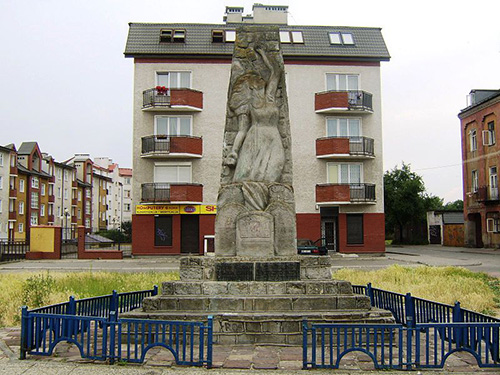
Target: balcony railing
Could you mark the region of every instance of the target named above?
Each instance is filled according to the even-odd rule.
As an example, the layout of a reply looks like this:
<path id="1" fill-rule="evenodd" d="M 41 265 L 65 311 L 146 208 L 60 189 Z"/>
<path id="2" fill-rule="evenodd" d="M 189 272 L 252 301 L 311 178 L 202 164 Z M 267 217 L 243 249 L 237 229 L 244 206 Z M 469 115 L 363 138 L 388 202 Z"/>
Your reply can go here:
<path id="1" fill-rule="evenodd" d="M 55 216 L 52 214 L 53 215 L 49 214 L 48 217 L 48 222 L 50 223 L 54 223 L 55 221 Z"/>
<path id="2" fill-rule="evenodd" d="M 191 183 L 145 183 L 141 185 L 142 192 L 141 199 L 142 202 L 152 202 L 157 203 L 161 202 L 168 203 L 201 203 L 203 200 L 203 185 Z"/>
<path id="3" fill-rule="evenodd" d="M 143 91 L 143 110 L 177 111 L 202 111 L 203 107 L 203 93 L 196 90 L 186 88 L 174 89 L 170 89 L 165 92 L 163 91 L 160 92 L 155 88 Z"/>
<path id="4" fill-rule="evenodd" d="M 12 185 L 9 190 L 9 198 L 16 198 L 17 196 L 17 189 L 12 187 Z"/>
<path id="5" fill-rule="evenodd" d="M 17 219 L 17 213 L 14 209 L 14 211 L 9 211 L 8 219 L 9 221 L 13 221 Z"/>
<path id="6" fill-rule="evenodd" d="M 203 150 L 202 137 L 184 136 L 151 135 L 153 136 L 142 137 L 142 148 L 141 152 L 143 157 L 193 157 L 198 158 L 202 156 Z"/>
<path id="7" fill-rule="evenodd" d="M 373 110 L 373 105 L 372 94 L 364 91 L 356 90 L 349 91 L 328 91 L 317 93 L 315 95 L 315 111 L 318 113 L 330 113 L 347 111 L 361 113 L 367 112 L 372 114 Z"/>
<path id="8" fill-rule="evenodd" d="M 320 184 L 316 185 L 316 202 L 319 203 L 373 203 L 376 201 L 375 190 L 375 184 L 360 183 L 358 184 Z"/>
<path id="9" fill-rule="evenodd" d="M 360 136 L 356 136 L 354 137 L 330 137 L 320 138 L 316 140 L 316 153 L 318 158 L 350 156 L 359 157 L 367 157 L 369 158 L 374 157 L 374 139 Z"/>
<path id="10" fill-rule="evenodd" d="M 55 196 L 53 195 L 49 195 L 48 198 L 48 202 L 50 203 L 54 203 L 55 201 Z"/>
<path id="11" fill-rule="evenodd" d="M 473 194 L 478 202 L 495 202 L 500 200 L 500 196 L 498 187 L 484 186 L 478 187 L 478 191 Z"/>

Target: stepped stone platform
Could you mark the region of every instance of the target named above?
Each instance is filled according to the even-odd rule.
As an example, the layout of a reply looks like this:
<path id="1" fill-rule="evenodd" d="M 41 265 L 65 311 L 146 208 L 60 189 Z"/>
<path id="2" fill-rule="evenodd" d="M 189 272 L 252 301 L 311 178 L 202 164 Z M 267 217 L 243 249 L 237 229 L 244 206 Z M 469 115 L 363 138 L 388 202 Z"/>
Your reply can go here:
<path id="1" fill-rule="evenodd" d="M 206 320 L 208 316 L 214 316 L 214 342 L 220 344 L 277 344 L 300 345 L 302 341 L 302 320 L 306 319 L 311 322 L 378 323 L 391 323 L 395 320 L 390 312 L 372 308 L 368 296 L 354 294 L 350 282 L 331 279 L 331 258 L 327 256 L 295 256 L 286 258 L 276 257 L 269 258 L 229 257 L 186 257 L 181 260 L 180 281 L 163 282 L 160 295 L 144 299 L 142 308 L 129 313 L 126 317 L 172 320 Z"/>

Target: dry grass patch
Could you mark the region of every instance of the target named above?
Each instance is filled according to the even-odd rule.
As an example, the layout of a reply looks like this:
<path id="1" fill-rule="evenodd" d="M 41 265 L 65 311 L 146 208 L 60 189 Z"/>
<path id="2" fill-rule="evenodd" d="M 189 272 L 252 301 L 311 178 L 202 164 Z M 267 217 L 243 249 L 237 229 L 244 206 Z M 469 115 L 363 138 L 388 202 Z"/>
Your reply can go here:
<path id="1" fill-rule="evenodd" d="M 32 273 L 0 274 L 0 322 L 0 326 L 14 326 L 20 324 L 20 306 L 27 305 L 30 309 L 38 307 L 66 301 L 71 295 L 78 299 L 109 294 L 114 290 L 124 292 L 151 289 L 155 284 L 160 286 L 163 281 L 178 280 L 178 272 L 149 272 L 127 273 L 105 272 L 55 273 Z"/>
<path id="2" fill-rule="evenodd" d="M 410 292 L 413 296 L 452 305 L 459 300 L 462 307 L 475 311 L 497 316 L 500 312 L 500 280 L 489 276 L 484 273 L 473 272 L 461 267 L 432 267 L 428 266 L 408 267 L 394 265 L 384 269 L 373 271 L 369 271 L 353 269 L 341 269 L 334 273 L 333 278 L 347 280 L 356 285 L 365 285 L 370 282 L 374 287 L 404 294 Z"/>

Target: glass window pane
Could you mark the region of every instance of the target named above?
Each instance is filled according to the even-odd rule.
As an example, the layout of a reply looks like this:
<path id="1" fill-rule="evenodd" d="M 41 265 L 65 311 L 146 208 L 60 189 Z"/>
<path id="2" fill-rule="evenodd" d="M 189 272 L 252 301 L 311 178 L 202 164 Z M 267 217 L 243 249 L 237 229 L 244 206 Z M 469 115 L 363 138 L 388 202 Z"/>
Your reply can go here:
<path id="1" fill-rule="evenodd" d="M 179 166 L 178 168 L 179 172 L 178 177 L 178 182 L 183 182 L 190 183 L 191 181 L 191 167 L 189 166 Z"/>
<path id="2" fill-rule="evenodd" d="M 170 117 L 169 120 L 169 132 L 168 134 L 172 136 L 178 135 L 177 126 L 178 118 L 174 117 Z"/>
<path id="3" fill-rule="evenodd" d="M 178 87 L 185 88 L 190 88 L 190 72 L 181 72 L 180 75 L 180 86 Z"/>
<path id="4" fill-rule="evenodd" d="M 156 120 L 156 133 L 154 133 L 158 135 L 160 134 L 164 135 L 168 134 L 167 132 L 167 128 L 168 118 L 166 117 L 157 117 Z"/>
<path id="5" fill-rule="evenodd" d="M 361 183 L 361 166 L 358 164 L 351 164 L 350 167 L 350 181 L 348 182 L 357 184 Z"/>
<path id="6" fill-rule="evenodd" d="M 154 177 L 155 182 L 162 182 L 166 183 L 171 182 L 177 182 L 178 178 L 177 170 L 177 166 L 155 166 Z"/>
<path id="7" fill-rule="evenodd" d="M 345 164 L 342 164 L 341 166 L 341 170 L 340 183 L 348 183 L 350 182 L 349 179 L 348 171 L 349 165 Z"/>
<path id="8" fill-rule="evenodd" d="M 287 31 L 280 31 L 280 39 L 281 43 L 290 43 L 291 41 L 290 37 L 290 33 Z"/>
<path id="9" fill-rule="evenodd" d="M 343 137 L 347 137 L 349 135 L 348 132 L 348 126 L 347 124 L 348 120 L 344 118 L 340 119 L 339 120 L 339 136 Z"/>
<path id="10" fill-rule="evenodd" d="M 349 122 L 349 135 L 352 136 L 360 136 L 361 134 L 360 127 L 360 123 L 359 119 L 350 119 Z"/>
<path id="11" fill-rule="evenodd" d="M 354 75 L 350 75 L 348 76 L 348 80 L 347 89 L 350 90 L 358 90 L 358 76 Z"/>
<path id="12" fill-rule="evenodd" d="M 180 120 L 180 128 L 179 135 L 191 135 L 191 118 L 189 117 L 181 117 Z"/>
<path id="13" fill-rule="evenodd" d="M 327 166 L 327 177 L 328 183 L 338 183 L 338 165 L 336 164 L 328 163 Z"/>
<path id="14" fill-rule="evenodd" d="M 169 78 L 169 74 L 167 73 L 157 73 L 157 83 L 160 87 L 161 86 L 169 87 L 168 78 Z"/>
<path id="15" fill-rule="evenodd" d="M 337 119 L 327 119 L 327 136 L 332 137 L 334 137 L 338 135 L 337 132 Z"/>
<path id="16" fill-rule="evenodd" d="M 342 37 L 344 45 L 345 44 L 354 44 L 354 42 L 352 34 L 348 33 L 342 33 Z"/>
<path id="17" fill-rule="evenodd" d="M 338 75 L 338 81 L 339 79 L 338 86 L 338 90 L 344 91 L 348 89 L 347 84 L 347 79 L 346 75 Z"/>
<path id="18" fill-rule="evenodd" d="M 333 44 L 341 44 L 340 34 L 338 33 L 329 33 L 330 43 Z"/>
<path id="19" fill-rule="evenodd" d="M 179 73 L 175 72 L 174 73 L 170 73 L 170 86 L 167 87 L 174 88 L 179 88 Z"/>
<path id="20" fill-rule="evenodd" d="M 294 43 L 302 43 L 304 42 L 303 37 L 303 35 L 301 31 L 293 31 L 291 32 L 292 36 L 292 39 Z"/>
<path id="21" fill-rule="evenodd" d="M 326 74 L 327 87 L 326 88 L 327 91 L 334 90 L 336 90 L 336 75 L 332 74 Z"/>
<path id="22" fill-rule="evenodd" d="M 234 42 L 236 39 L 236 31 L 234 30 L 226 30 L 225 34 L 226 40 L 226 42 Z"/>

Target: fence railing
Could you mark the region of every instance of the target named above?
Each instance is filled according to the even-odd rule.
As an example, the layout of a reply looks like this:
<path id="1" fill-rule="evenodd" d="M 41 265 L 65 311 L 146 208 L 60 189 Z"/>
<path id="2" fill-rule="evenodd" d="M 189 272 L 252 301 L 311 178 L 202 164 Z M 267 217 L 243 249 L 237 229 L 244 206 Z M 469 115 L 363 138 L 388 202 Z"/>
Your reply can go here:
<path id="1" fill-rule="evenodd" d="M 500 319 L 462 308 L 457 301 L 454 306 L 414 297 L 410 293 L 401 294 L 368 286 L 353 285 L 353 293 L 369 295 L 371 306 L 391 311 L 397 324 L 310 324 L 304 320 L 303 325 L 303 368 L 338 368 L 341 360 L 344 356 L 354 351 L 365 353 L 371 358 L 376 368 L 407 369 L 431 367 L 442 368 L 448 356 L 457 351 L 464 351 L 472 354 L 479 367 L 500 367 Z"/>
<path id="2" fill-rule="evenodd" d="M 11 241 L 0 241 L 0 262 L 8 261 L 12 261 L 25 259 L 26 254 L 29 250 L 29 241 L 25 240 L 15 240 Z"/>
<path id="3" fill-rule="evenodd" d="M 75 344 L 78 348 L 82 358 L 101 360 L 135 362 L 142 363 L 149 349 L 156 347 L 162 347 L 170 351 L 178 365 L 204 366 L 211 367 L 212 361 L 213 320 L 209 316 L 207 324 L 200 322 L 194 322 L 119 318 L 119 314 L 141 307 L 144 298 L 158 294 L 158 286 L 153 289 L 135 292 L 121 293 L 114 292 L 109 295 L 76 300 L 72 297 L 66 302 L 30 310 L 23 306 L 21 322 L 21 349 L 20 358 L 25 359 L 27 354 L 50 356 L 58 344 L 63 341 Z"/>

